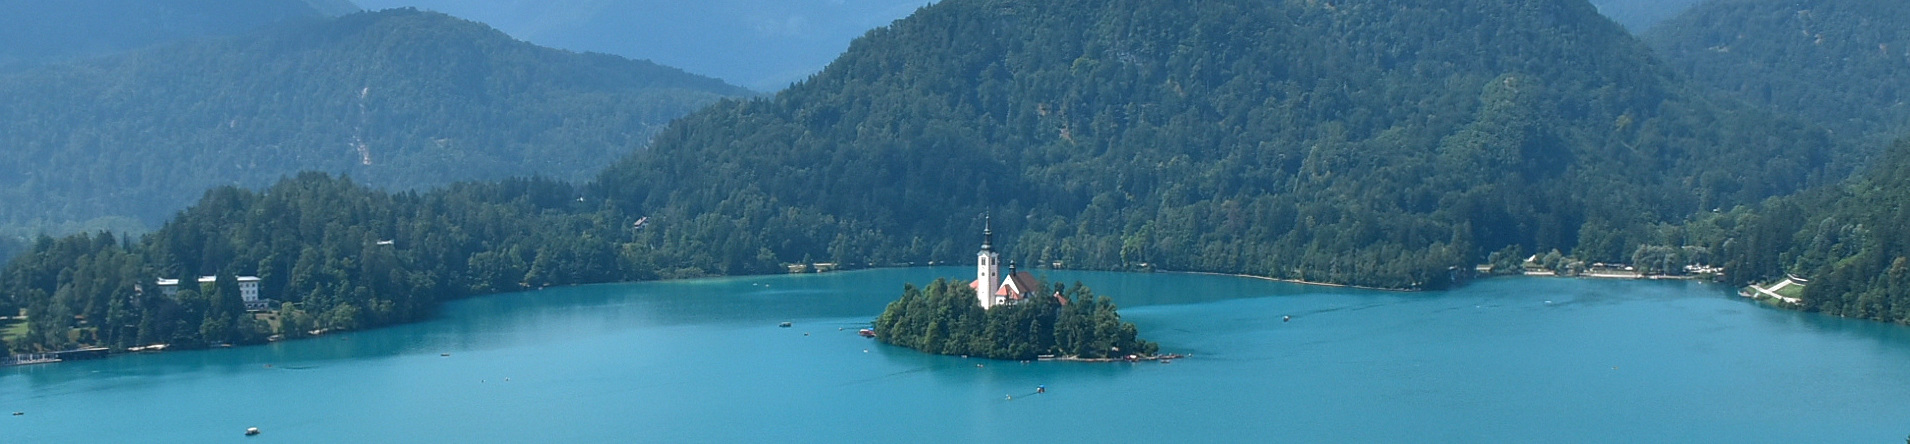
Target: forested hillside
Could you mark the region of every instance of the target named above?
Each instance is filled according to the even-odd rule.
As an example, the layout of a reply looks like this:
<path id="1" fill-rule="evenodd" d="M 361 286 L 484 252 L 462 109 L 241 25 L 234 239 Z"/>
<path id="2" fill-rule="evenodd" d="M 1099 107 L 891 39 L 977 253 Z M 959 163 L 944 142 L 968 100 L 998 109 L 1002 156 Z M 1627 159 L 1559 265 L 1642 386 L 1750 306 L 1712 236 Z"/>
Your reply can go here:
<path id="1" fill-rule="evenodd" d="M 1910 129 L 1910 53 L 1910 2 L 1862 0 L 1715 0 L 1702 4 L 1644 34 L 1645 38 L 1672 68 L 1697 83 L 1725 91 L 1748 102 L 1814 121 L 1866 146 L 1884 146 Z"/>
<path id="2" fill-rule="evenodd" d="M 584 210 L 572 185 L 541 179 L 513 179 L 492 183 L 464 183 L 428 193 L 389 193 L 318 173 L 307 173 L 258 192 L 224 186 L 207 192 L 200 202 L 141 240 L 94 234 L 42 239 L 0 272 L 0 312 L 28 311 L 28 335 L 11 343 L 14 350 L 57 350 L 81 344 L 118 347 L 162 343 L 189 348 L 214 344 L 263 342 L 269 335 L 303 336 L 312 331 L 366 328 L 417 319 L 430 314 L 439 302 L 467 295 L 569 284 L 658 278 L 662 267 L 653 265 L 641 231 L 616 216 Z M 272 306 L 279 322 L 270 324 L 244 312 L 232 276 L 260 276 L 262 296 L 291 304 Z M 154 279 L 221 275 L 224 284 L 187 289 L 167 298 L 153 285 Z"/>
<path id="3" fill-rule="evenodd" d="M 1693 241 L 1707 243 L 1723 253 L 1733 283 L 1740 285 L 1773 281 L 1793 275 L 1809 280 L 1802 297 L 1803 308 L 1835 315 L 1910 324 L 1910 222 L 1910 157 L 1910 138 L 1893 144 L 1870 168 L 1845 183 L 1777 199 L 1730 213 L 1693 221 L 1684 231 L 1694 234 Z"/>
<path id="4" fill-rule="evenodd" d="M 356 7 L 340 0 L 0 0 L 0 43 L 0 69 L 4 69 L 111 53 L 168 42 L 197 38 L 238 34 L 271 24 L 292 20 L 314 20 L 355 11 Z"/>
<path id="5" fill-rule="evenodd" d="M 482 25 L 439 14 L 409 10 L 389 10 L 293 24 L 239 37 L 178 43 L 106 58 L 54 65 L 0 77 L 0 171 L 0 226 L 33 229 L 109 216 L 130 216 L 153 226 L 213 186 L 232 184 L 255 188 L 300 171 L 343 173 L 372 186 L 404 189 L 533 174 L 578 181 L 646 143 L 662 124 L 726 96 L 750 94 L 746 90 L 668 67 L 606 55 L 570 53 L 521 43 Z"/>
<path id="6" fill-rule="evenodd" d="M 1206 1 L 1190 5 L 1138 1 L 943 1 L 863 38 L 820 74 L 769 99 L 724 102 L 673 124 L 646 150 L 606 171 L 594 188 L 622 209 L 659 216 L 671 248 L 702 255 L 728 273 L 771 271 L 803 259 L 876 263 L 966 259 L 985 211 L 1009 237 L 1007 254 L 1023 263 L 1093 268 L 1136 267 L 1240 273 L 1385 287 L 1434 288 L 1446 285 L 1452 273 L 1507 245 L 1534 252 L 1557 248 L 1588 260 L 1621 261 L 1650 236 L 1647 226 L 1800 189 L 1822 170 L 1831 143 L 1823 131 L 1695 93 L 1657 64 L 1646 48 L 1583 2 L 1526 0 Z"/>

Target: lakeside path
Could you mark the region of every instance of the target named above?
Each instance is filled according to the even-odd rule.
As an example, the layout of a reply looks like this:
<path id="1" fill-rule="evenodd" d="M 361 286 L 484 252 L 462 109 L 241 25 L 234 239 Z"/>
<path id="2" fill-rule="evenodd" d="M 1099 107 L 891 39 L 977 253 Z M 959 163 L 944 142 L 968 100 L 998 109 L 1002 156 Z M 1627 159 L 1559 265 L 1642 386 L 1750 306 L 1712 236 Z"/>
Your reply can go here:
<path id="1" fill-rule="evenodd" d="M 1776 292 L 1793 284 L 1791 279 L 1785 279 L 1767 289 L 1754 284 L 1748 287 L 1768 297 L 1792 304 L 1802 304 L 1801 299 L 1797 298 L 1782 296 Z"/>

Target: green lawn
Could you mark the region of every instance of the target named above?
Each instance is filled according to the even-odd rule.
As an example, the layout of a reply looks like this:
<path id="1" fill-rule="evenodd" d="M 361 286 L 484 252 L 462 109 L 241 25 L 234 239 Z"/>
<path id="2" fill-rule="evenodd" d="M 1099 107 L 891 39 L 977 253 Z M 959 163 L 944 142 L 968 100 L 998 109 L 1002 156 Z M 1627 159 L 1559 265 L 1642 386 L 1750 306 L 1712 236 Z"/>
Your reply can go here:
<path id="1" fill-rule="evenodd" d="M 0 337 L 3 337 L 9 343 L 19 342 L 15 339 L 26 336 L 27 330 L 27 322 L 23 319 L 18 318 L 9 319 L 0 322 Z"/>
<path id="2" fill-rule="evenodd" d="M 1795 284 L 1792 284 L 1779 289 L 1774 292 L 1782 296 L 1792 298 L 1801 298 L 1804 292 L 1804 286 Z"/>

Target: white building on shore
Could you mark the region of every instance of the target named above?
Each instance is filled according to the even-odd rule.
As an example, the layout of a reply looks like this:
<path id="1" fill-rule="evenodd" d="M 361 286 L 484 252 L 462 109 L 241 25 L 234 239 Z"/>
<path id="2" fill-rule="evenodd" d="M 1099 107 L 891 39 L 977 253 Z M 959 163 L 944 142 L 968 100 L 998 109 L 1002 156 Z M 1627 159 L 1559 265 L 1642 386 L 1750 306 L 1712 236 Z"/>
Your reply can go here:
<path id="1" fill-rule="evenodd" d="M 241 299 L 248 311 L 268 310 L 271 300 L 260 298 L 259 286 L 262 279 L 255 276 L 237 276 L 236 280 L 239 287 Z M 158 278 L 155 283 L 165 296 L 174 296 L 179 292 L 180 279 Z M 196 280 L 199 285 L 212 284 L 217 282 L 217 276 L 201 276 Z"/>

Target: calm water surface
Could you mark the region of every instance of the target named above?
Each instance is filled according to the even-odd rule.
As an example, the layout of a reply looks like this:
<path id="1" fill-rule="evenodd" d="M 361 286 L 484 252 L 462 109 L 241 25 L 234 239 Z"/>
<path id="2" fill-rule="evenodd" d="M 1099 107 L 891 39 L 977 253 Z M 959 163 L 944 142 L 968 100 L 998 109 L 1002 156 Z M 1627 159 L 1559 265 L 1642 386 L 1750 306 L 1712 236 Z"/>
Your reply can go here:
<path id="1" fill-rule="evenodd" d="M 104 360 L 0 369 L 0 411 L 27 413 L 0 418 L 0 442 L 939 442 L 1403 442 L 1896 442 L 1910 432 L 1910 329 L 1762 308 L 1717 287 L 1692 283 L 1514 278 L 1483 281 L 1452 292 L 1400 293 L 1321 288 L 1221 276 L 1050 272 L 1051 279 L 1083 282 L 1122 303 L 1124 315 L 1165 350 L 1196 355 L 1170 364 L 1019 363 L 931 356 L 877 344 L 854 334 L 908 283 L 973 273 L 966 268 L 913 268 L 827 274 L 588 286 L 484 297 L 451 304 L 432 322 L 254 347 L 127 356 Z M 263 436 L 242 438 L 245 427 L 261 427 Z"/>

